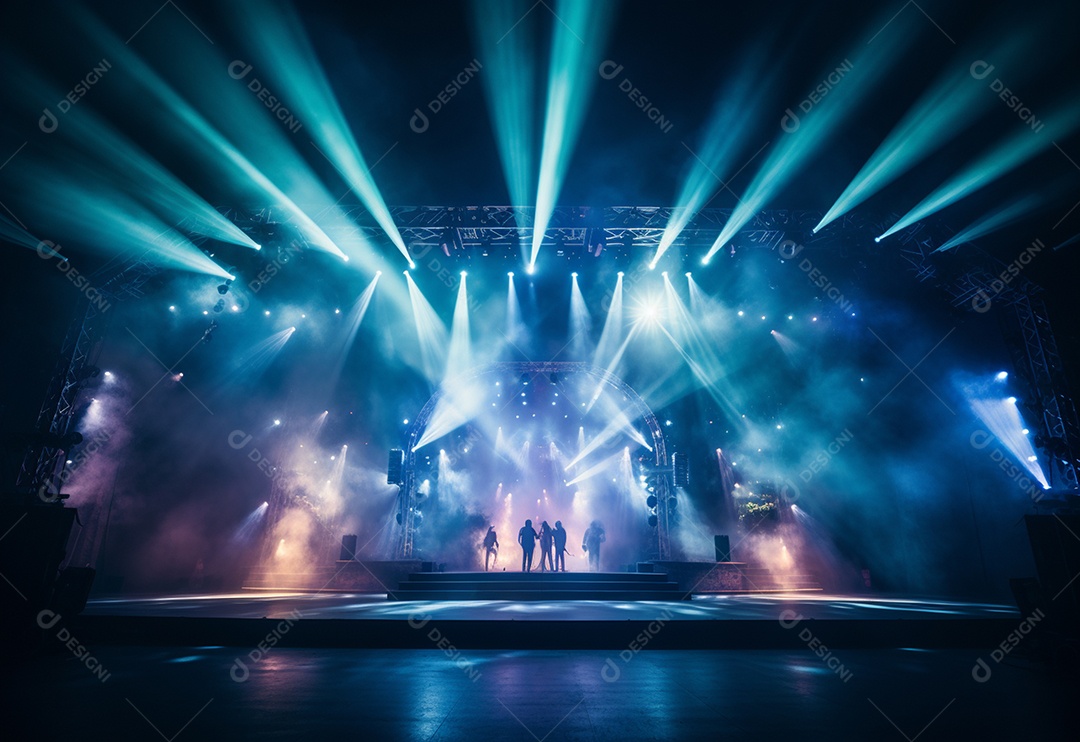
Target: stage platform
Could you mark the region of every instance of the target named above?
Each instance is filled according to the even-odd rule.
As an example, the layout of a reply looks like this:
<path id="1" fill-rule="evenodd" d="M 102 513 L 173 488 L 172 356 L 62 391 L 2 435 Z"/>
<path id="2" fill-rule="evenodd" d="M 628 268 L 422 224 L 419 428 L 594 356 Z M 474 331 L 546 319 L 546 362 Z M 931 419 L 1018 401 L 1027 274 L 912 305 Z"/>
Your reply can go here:
<path id="1" fill-rule="evenodd" d="M 690 593 L 681 589 L 680 583 L 661 572 L 540 572 L 424 572 L 412 573 L 398 583 L 396 589 L 386 595 L 389 599 L 399 601 L 432 600 L 506 600 L 523 602 L 565 600 L 637 601 L 667 601 L 689 599 Z"/>
<path id="2" fill-rule="evenodd" d="M 650 601 L 450 601 L 442 600 L 388 601 L 384 595 L 304 592 L 247 592 L 227 594 L 97 598 L 71 622 L 72 631 L 88 642 L 110 644 L 213 645 L 255 646 L 273 631 L 283 632 L 282 645 L 384 648 L 431 648 L 433 631 L 460 648 L 493 649 L 623 649 L 643 633 L 649 633 L 649 649 L 806 648 L 807 632 L 828 647 L 876 648 L 891 647 L 993 647 L 1014 629 L 1021 617 L 1015 608 L 1001 604 L 903 596 L 855 596 L 797 593 L 697 596 L 690 600 Z"/>

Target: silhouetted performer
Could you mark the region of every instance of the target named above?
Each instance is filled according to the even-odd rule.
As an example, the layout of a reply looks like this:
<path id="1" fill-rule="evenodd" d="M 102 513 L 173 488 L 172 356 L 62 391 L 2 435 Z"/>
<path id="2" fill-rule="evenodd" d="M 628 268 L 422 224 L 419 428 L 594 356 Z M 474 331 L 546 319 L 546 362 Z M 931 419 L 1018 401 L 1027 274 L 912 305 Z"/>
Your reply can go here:
<path id="1" fill-rule="evenodd" d="M 499 545 L 496 532 L 492 524 L 486 533 L 483 544 L 485 549 L 485 571 L 489 571 L 491 558 L 494 556 L 494 560 L 497 564 L 497 556 Z"/>
<path id="2" fill-rule="evenodd" d="M 553 531 L 553 535 L 555 555 L 555 560 L 554 567 L 555 571 L 566 571 L 565 564 L 566 545 L 568 536 L 562 525 L 561 521 L 556 521 L 555 527 Z"/>
<path id="3" fill-rule="evenodd" d="M 522 571 L 527 572 L 531 571 L 533 553 L 535 546 L 535 541 L 539 536 L 532 526 L 532 521 L 527 519 L 523 528 L 519 530 L 518 540 L 523 550 Z"/>
<path id="4" fill-rule="evenodd" d="M 545 571 L 545 564 L 547 569 L 554 571 L 554 565 L 552 557 L 553 537 L 553 533 L 551 528 L 547 521 L 543 521 L 541 527 L 539 536 L 541 551 L 541 572 Z"/>
<path id="5" fill-rule="evenodd" d="M 606 538 L 605 532 L 601 524 L 597 520 L 593 520 L 590 524 L 583 537 L 582 549 L 588 553 L 589 567 L 590 571 L 599 571 L 600 553 L 600 545 L 605 542 Z"/>

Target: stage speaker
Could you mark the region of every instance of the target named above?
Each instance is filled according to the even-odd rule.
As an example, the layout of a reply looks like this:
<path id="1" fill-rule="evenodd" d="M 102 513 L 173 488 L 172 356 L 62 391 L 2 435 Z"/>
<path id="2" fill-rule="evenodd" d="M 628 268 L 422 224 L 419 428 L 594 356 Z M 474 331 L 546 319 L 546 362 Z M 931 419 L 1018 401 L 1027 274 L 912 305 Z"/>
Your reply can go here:
<path id="1" fill-rule="evenodd" d="M 1051 609 L 1057 620 L 1071 627 L 1080 626 L 1080 580 L 1075 579 L 1080 570 L 1080 542 L 1074 534 L 1080 533 L 1080 516 L 1072 514 L 1026 515 L 1025 521 L 1042 594 L 1054 596 L 1047 608 Z"/>
<path id="2" fill-rule="evenodd" d="M 76 615 L 84 609 L 94 581 L 96 570 L 88 567 L 68 567 L 59 573 L 55 588 L 52 607 L 59 613 L 64 616 Z"/>
<path id="3" fill-rule="evenodd" d="M 341 549 L 339 557 L 339 561 L 352 561 L 355 557 L 357 545 L 357 535 L 353 534 L 343 535 L 342 540 Z"/>
<path id="4" fill-rule="evenodd" d="M 730 540 L 728 535 L 714 535 L 715 558 L 717 562 L 731 562 Z"/>
<path id="5" fill-rule="evenodd" d="M 1022 616 L 1026 618 L 1045 605 L 1039 580 L 1034 578 L 1011 578 L 1009 582 L 1012 593 L 1017 606 Z"/>
<path id="6" fill-rule="evenodd" d="M 689 463 L 687 456 L 681 453 L 676 453 L 672 455 L 674 487 L 688 488 L 690 486 Z"/>
<path id="7" fill-rule="evenodd" d="M 400 449 L 390 449 L 389 456 L 387 474 L 387 484 L 394 485 L 400 485 L 404 483 L 403 475 L 404 451 Z"/>

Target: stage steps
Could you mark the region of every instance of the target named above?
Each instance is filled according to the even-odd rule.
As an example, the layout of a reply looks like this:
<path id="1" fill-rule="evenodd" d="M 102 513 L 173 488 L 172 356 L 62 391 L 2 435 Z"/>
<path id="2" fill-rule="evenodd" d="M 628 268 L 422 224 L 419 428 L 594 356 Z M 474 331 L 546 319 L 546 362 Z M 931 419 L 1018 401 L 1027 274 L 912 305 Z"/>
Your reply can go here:
<path id="1" fill-rule="evenodd" d="M 775 573 L 768 568 L 750 563 L 743 566 L 741 570 L 743 575 L 744 589 L 748 592 L 796 591 L 812 591 L 822 589 L 819 583 L 813 575 L 788 573 Z"/>
<path id="2" fill-rule="evenodd" d="M 391 600 L 501 600 L 524 601 L 574 600 L 633 601 L 668 601 L 689 599 L 667 575 L 659 573 L 551 572 L 416 572 L 399 582 L 398 589 L 387 596 Z"/>

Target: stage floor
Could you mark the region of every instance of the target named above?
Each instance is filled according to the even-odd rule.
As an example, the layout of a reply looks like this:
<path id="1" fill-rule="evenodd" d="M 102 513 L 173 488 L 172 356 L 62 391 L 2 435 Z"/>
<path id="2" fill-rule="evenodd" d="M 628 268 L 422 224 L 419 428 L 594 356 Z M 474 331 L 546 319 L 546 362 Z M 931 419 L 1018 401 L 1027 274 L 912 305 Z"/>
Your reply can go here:
<path id="1" fill-rule="evenodd" d="M 190 618 L 279 619 L 300 616 L 304 619 L 404 620 L 419 613 L 446 620 L 493 621 L 520 620 L 571 621 L 654 620 L 663 615 L 678 621 L 755 620 L 777 621 L 785 611 L 793 611 L 811 620 L 902 620 L 997 619 L 1020 618 L 1017 609 L 1011 605 L 908 596 L 853 596 L 804 593 L 743 594 L 696 596 L 690 601 L 607 602 L 603 601 L 420 601 L 388 602 L 383 594 L 368 594 L 255 591 L 223 594 L 120 597 L 92 599 L 83 613 L 90 616 L 186 617 Z"/>
<path id="2" fill-rule="evenodd" d="M 272 632 L 288 631 L 286 642 L 289 646 L 379 648 L 426 648 L 444 636 L 460 649 L 570 649 L 623 648 L 647 633 L 649 649 L 788 649 L 806 646 L 811 639 L 831 647 L 868 648 L 895 647 L 945 648 L 995 646 L 1022 620 L 1017 610 L 1008 605 L 910 596 L 855 596 L 808 593 L 696 596 L 693 600 L 625 602 L 583 601 L 387 601 L 384 595 L 329 593 L 256 593 L 96 598 L 72 622 L 72 629 L 89 640 L 107 644 L 176 644 L 252 646 Z"/>

